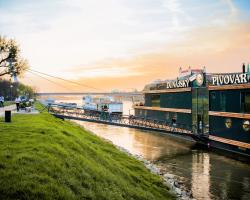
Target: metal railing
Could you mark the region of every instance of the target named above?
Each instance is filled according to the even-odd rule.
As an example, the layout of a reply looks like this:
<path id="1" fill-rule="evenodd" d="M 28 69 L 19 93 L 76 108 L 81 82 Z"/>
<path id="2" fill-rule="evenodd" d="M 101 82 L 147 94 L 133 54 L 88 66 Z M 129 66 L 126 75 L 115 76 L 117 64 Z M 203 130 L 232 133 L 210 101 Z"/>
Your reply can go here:
<path id="1" fill-rule="evenodd" d="M 206 141 L 206 136 L 199 134 L 194 134 L 192 131 L 192 126 L 185 124 L 176 123 L 172 123 L 162 120 L 156 120 L 151 118 L 141 117 L 130 115 L 113 115 L 106 112 L 105 113 L 108 117 L 104 119 L 102 118 L 100 113 L 94 112 L 93 113 L 89 112 L 86 113 L 83 108 L 79 107 L 64 106 L 56 104 L 53 104 L 48 107 L 48 110 L 50 113 L 63 118 L 67 118 L 77 120 L 89 121 L 108 124 L 122 126 L 154 130 L 180 134 L 185 135 L 192 137 L 195 141 Z"/>

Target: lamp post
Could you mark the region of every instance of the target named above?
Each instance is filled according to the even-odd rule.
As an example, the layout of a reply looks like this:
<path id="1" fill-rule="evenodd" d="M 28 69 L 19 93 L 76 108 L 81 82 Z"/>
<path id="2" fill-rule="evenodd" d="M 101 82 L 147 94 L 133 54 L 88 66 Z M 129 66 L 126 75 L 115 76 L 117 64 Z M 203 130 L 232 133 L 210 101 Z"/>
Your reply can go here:
<path id="1" fill-rule="evenodd" d="M 13 85 L 11 83 L 10 88 L 10 101 L 12 101 L 12 91 Z"/>

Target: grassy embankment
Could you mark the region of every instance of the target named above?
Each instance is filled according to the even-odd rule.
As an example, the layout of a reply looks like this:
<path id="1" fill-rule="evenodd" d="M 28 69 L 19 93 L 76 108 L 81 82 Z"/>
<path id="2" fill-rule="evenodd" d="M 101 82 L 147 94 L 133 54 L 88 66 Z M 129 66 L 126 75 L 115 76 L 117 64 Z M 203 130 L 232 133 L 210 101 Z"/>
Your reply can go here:
<path id="1" fill-rule="evenodd" d="M 13 123 L 6 124 L 0 117 L 0 199 L 93 199 L 108 200 L 115 199 L 119 200 L 126 199 L 172 199 L 171 195 L 158 176 L 153 175 L 138 161 L 117 150 L 112 144 L 104 141 L 75 124 L 57 119 L 47 113 L 43 113 L 38 115 L 13 115 Z"/>

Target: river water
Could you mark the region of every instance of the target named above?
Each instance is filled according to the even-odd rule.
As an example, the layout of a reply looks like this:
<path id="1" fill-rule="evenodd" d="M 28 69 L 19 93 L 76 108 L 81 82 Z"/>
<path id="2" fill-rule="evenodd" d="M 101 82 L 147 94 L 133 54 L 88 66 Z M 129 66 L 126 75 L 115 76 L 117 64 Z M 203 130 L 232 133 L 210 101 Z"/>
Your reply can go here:
<path id="1" fill-rule="evenodd" d="M 208 150 L 201 149 L 191 142 L 165 134 L 157 132 L 141 130 L 123 127 L 119 127 L 88 122 L 74 121 L 101 137 L 112 141 L 116 145 L 123 147 L 131 152 L 131 153 L 143 156 L 146 159 L 154 162 L 169 173 L 176 175 L 182 179 L 186 187 L 193 191 L 192 192 L 194 197 L 199 200 L 206 199 L 206 200 L 215 199 L 221 200 L 222 199 L 235 199 L 250 200 L 250 168 L 249 164 L 227 157 L 223 155 L 207 151 Z M 132 113 L 131 107 L 132 103 L 131 101 L 124 101 L 124 110 L 125 114 Z M 75 102 L 81 105 L 81 98 L 73 98 L 71 99 L 59 100 L 61 101 Z"/>

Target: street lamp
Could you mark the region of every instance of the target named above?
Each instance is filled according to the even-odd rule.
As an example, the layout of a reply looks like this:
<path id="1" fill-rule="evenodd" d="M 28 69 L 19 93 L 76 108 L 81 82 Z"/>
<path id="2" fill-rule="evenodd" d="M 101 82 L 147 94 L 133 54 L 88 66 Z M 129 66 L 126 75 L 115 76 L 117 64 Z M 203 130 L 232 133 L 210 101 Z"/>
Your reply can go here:
<path id="1" fill-rule="evenodd" d="M 12 91 L 13 85 L 11 83 L 10 88 L 10 101 L 12 101 Z"/>

